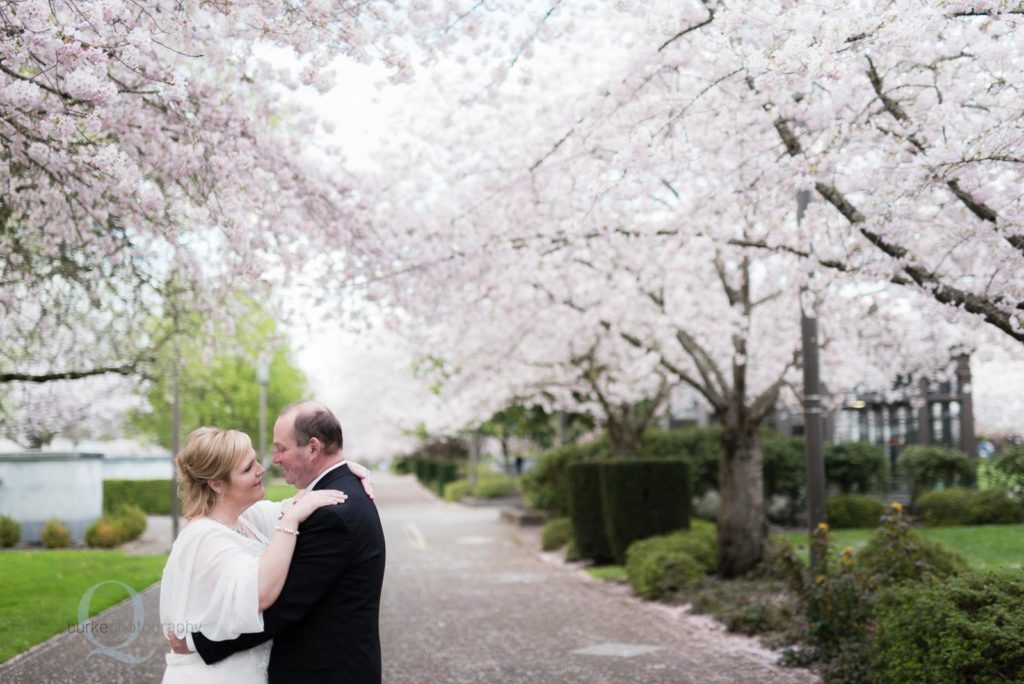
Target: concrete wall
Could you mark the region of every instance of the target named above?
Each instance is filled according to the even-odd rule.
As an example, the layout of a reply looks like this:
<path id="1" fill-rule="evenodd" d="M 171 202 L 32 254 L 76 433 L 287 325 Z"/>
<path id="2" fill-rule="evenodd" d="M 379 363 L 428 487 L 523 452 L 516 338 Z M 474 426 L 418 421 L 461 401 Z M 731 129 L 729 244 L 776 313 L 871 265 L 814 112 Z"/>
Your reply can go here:
<path id="1" fill-rule="evenodd" d="M 21 524 L 21 541 L 39 541 L 39 532 L 48 519 L 57 518 L 70 530 L 73 539 L 82 539 L 86 528 L 102 514 L 102 499 L 103 461 L 101 454 L 50 454 L 22 455 L 0 455 L 0 515 L 8 515 Z"/>
<path id="2" fill-rule="evenodd" d="M 172 479 L 172 466 L 170 457 L 113 457 L 105 456 L 102 461 L 102 475 L 105 480 L 114 479 L 133 480 Z"/>

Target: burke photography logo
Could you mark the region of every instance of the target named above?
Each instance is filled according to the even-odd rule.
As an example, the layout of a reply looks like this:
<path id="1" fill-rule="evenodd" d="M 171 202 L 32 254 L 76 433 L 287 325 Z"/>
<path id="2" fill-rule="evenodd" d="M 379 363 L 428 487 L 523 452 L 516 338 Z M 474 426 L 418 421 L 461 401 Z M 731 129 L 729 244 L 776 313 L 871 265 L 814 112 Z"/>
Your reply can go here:
<path id="1" fill-rule="evenodd" d="M 137 640 L 142 632 L 160 632 L 160 625 L 145 625 L 145 608 L 141 596 L 125 583 L 115 580 L 105 580 L 90 587 L 83 595 L 79 605 L 77 625 L 69 625 L 68 631 L 82 633 L 88 641 L 96 647 L 87 657 L 98 655 L 104 655 L 124 663 L 137 664 L 145 661 L 152 657 L 156 649 L 151 649 L 148 654 L 141 656 L 133 655 L 122 651 Z M 130 624 L 117 624 L 99 623 L 89 620 L 91 602 L 96 590 L 105 585 L 115 585 L 124 589 L 129 595 L 131 602 L 132 619 Z M 124 642 L 116 644 L 105 644 L 98 640 L 96 634 L 125 634 Z"/>

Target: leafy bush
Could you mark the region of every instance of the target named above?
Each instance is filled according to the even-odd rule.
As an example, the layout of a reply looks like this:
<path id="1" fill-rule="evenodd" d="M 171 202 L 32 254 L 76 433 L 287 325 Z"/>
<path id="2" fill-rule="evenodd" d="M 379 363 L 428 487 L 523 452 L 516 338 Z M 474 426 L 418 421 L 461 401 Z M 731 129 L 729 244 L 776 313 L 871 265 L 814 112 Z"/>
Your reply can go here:
<path id="1" fill-rule="evenodd" d="M 119 507 L 125 505 L 136 505 L 148 514 L 165 515 L 171 513 L 171 482 L 168 478 L 157 480 L 103 480 L 103 510 L 105 514 L 111 514 Z"/>
<path id="2" fill-rule="evenodd" d="M 693 515 L 701 519 L 713 522 L 717 520 L 721 505 L 721 498 L 719 493 L 714 490 L 708 490 L 702 495 L 694 498 L 692 502 Z"/>
<path id="3" fill-rule="evenodd" d="M 475 497 L 484 499 L 497 498 L 508 496 L 516 492 L 517 488 L 516 482 L 504 475 L 498 474 L 488 474 L 478 478 L 477 484 L 472 490 L 471 494 Z"/>
<path id="4" fill-rule="evenodd" d="M 1012 497 L 1009 491 L 1005 489 L 989 489 L 981 491 L 972 492 L 971 511 L 971 524 L 979 525 L 988 524 L 1011 524 L 1020 522 L 1024 513 L 1024 506 Z"/>
<path id="5" fill-rule="evenodd" d="M 601 491 L 606 532 L 612 554 L 618 563 L 624 563 L 628 546 L 635 541 L 689 526 L 690 514 L 690 484 L 689 463 L 681 460 L 636 460 L 604 461 L 601 465 Z"/>
<path id="6" fill-rule="evenodd" d="M 470 491 L 470 485 L 468 480 L 460 479 L 449 483 L 444 487 L 443 498 L 448 501 L 457 502 L 463 497 L 469 495 Z"/>
<path id="7" fill-rule="evenodd" d="M 138 537 L 144 532 L 147 524 L 145 514 L 138 506 L 122 506 L 112 515 L 102 517 L 89 526 L 85 534 L 85 541 L 90 547 L 107 548 L 113 548 Z"/>
<path id="8" fill-rule="evenodd" d="M 90 525 L 85 534 L 85 541 L 90 547 L 111 549 L 119 545 L 123 542 L 124 533 L 115 520 L 107 517 L 102 517 Z"/>
<path id="9" fill-rule="evenodd" d="M 56 519 L 50 519 L 45 523 L 40 535 L 40 539 L 47 548 L 65 548 L 69 546 L 71 542 L 71 535 L 65 525 Z"/>
<path id="10" fill-rule="evenodd" d="M 122 529 L 124 537 L 124 541 L 129 541 L 138 538 L 145 530 L 147 525 L 146 514 L 140 507 L 132 505 L 126 505 L 118 508 L 113 517 Z"/>
<path id="11" fill-rule="evenodd" d="M 980 491 L 955 488 L 922 494 L 915 504 L 915 511 L 927 526 L 947 526 L 993 524 L 1008 524 L 1020 522 L 1024 508 L 1003 489 L 992 489 Z"/>
<path id="12" fill-rule="evenodd" d="M 569 485 L 569 516 L 572 522 L 573 536 L 579 556 L 599 562 L 613 561 L 613 557 L 606 530 L 601 479 L 602 462 L 577 462 L 569 466 L 566 479 Z"/>
<path id="13" fill-rule="evenodd" d="M 857 564 L 871 577 L 872 585 L 885 586 L 907 581 L 920 581 L 930 578 L 943 578 L 961 574 L 967 571 L 967 563 L 962 557 L 948 549 L 939 542 L 918 536 L 911 528 L 899 504 L 894 503 L 889 514 L 883 517 L 881 527 L 856 556 Z"/>
<path id="14" fill-rule="evenodd" d="M 626 573 L 634 592 L 640 597 L 652 600 L 680 591 L 717 568 L 717 544 L 714 525 L 703 521 L 693 521 L 691 529 L 653 537 L 634 542 L 626 552 Z"/>
<path id="15" fill-rule="evenodd" d="M 947 489 L 955 487 L 967 487 L 974 484 L 976 477 L 975 462 L 965 453 L 956 449 L 937 446 L 926 446 L 917 445 L 907 447 L 900 452 L 898 459 L 898 467 L 911 483 L 913 500 L 940 485 Z"/>
<path id="16" fill-rule="evenodd" d="M 874 642 L 874 676 L 879 684 L 914 682 L 966 682 L 981 684 L 1024 681 L 1024 578 L 1016 574 L 973 574 L 929 586 L 899 587 L 888 593 L 877 609 Z"/>
<path id="17" fill-rule="evenodd" d="M 408 474 L 413 472 L 414 466 L 414 461 L 410 458 L 405 457 L 395 458 L 390 467 L 395 474 Z"/>
<path id="18" fill-rule="evenodd" d="M 686 460 L 691 464 L 691 489 L 697 496 L 718 488 L 718 466 L 721 438 L 721 428 L 716 426 L 704 428 L 694 427 L 665 431 L 651 430 L 643 435 L 637 448 L 637 457 L 641 459 L 663 459 Z"/>
<path id="19" fill-rule="evenodd" d="M 914 507 L 915 514 L 928 526 L 945 526 L 968 525 L 971 517 L 970 506 L 973 492 L 969 490 L 958 488 L 927 492 L 919 496 L 915 502 Z"/>
<path id="20" fill-rule="evenodd" d="M 836 529 L 861 528 L 869 528 L 877 526 L 881 517 L 885 512 L 885 506 L 880 500 L 856 494 L 841 494 L 831 497 L 827 502 L 827 515 L 831 526 Z"/>
<path id="21" fill-rule="evenodd" d="M 436 484 L 436 490 L 438 494 L 443 496 L 445 487 L 449 482 L 454 482 L 457 478 L 457 463 L 454 461 L 440 461 L 435 463 L 434 472 L 434 480 Z"/>
<path id="22" fill-rule="evenodd" d="M 792 523 L 797 512 L 803 505 L 806 477 L 804 442 L 801 438 L 790 438 L 770 430 L 760 430 L 759 435 L 763 456 L 764 490 L 765 501 L 770 502 L 774 499 L 782 498 L 782 505 L 774 505 L 769 507 L 770 518 L 777 523 Z"/>
<path id="23" fill-rule="evenodd" d="M 560 517 L 548 521 L 544 526 L 541 533 L 541 546 L 543 551 L 550 551 L 560 548 L 568 543 L 572 535 L 572 528 L 570 519 L 566 517 Z"/>
<path id="24" fill-rule="evenodd" d="M 536 458 L 536 466 L 523 476 L 522 481 L 525 503 L 532 508 L 557 516 L 565 516 L 569 514 L 569 494 L 568 467 L 574 463 L 594 460 L 608 453 L 608 444 L 606 438 L 595 442 L 583 445 L 569 445 L 545 452 Z"/>
<path id="25" fill-rule="evenodd" d="M 17 522 L 10 517 L 6 516 L 0 516 L 0 547 L 8 548 L 13 546 L 19 542 L 21 533 L 20 526 Z"/>
<path id="26" fill-rule="evenodd" d="M 825 449 L 825 470 L 828 483 L 837 487 L 841 493 L 859 493 L 863 494 L 884 488 L 888 480 L 888 464 L 882 445 L 866 442 L 852 442 L 832 445 Z"/>

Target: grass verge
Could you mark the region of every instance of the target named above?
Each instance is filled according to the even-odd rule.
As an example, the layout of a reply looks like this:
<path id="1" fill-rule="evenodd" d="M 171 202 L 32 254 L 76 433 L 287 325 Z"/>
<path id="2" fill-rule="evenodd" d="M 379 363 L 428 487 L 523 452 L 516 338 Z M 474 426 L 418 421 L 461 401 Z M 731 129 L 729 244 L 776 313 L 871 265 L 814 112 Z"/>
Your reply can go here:
<path id="1" fill-rule="evenodd" d="M 965 558 L 972 569 L 981 570 L 1019 569 L 1024 566 L 1024 526 L 1017 524 L 1005 525 L 992 525 L 949 527 L 917 527 L 914 531 L 923 536 L 940 542 Z M 874 533 L 873 529 L 830 530 L 834 548 L 839 549 L 849 545 L 858 551 Z M 808 535 L 804 532 L 787 532 L 783 533 L 794 546 L 798 554 L 806 561 L 808 557 Z"/>
<path id="2" fill-rule="evenodd" d="M 84 593 L 95 584 L 108 580 L 120 581 L 139 591 L 159 581 L 167 556 L 126 556 L 120 551 L 73 551 L 69 550 L 37 551 L 18 551 L 0 552 L 0 663 L 38 643 L 77 623 L 79 606 Z M 127 598 L 124 588 L 114 585 L 104 585 L 96 590 L 89 607 L 90 617 Z"/>
<path id="3" fill-rule="evenodd" d="M 628 580 L 624 566 L 618 565 L 608 565 L 604 566 L 586 567 L 586 571 L 594 578 L 606 581 L 620 581 L 624 582 Z"/>

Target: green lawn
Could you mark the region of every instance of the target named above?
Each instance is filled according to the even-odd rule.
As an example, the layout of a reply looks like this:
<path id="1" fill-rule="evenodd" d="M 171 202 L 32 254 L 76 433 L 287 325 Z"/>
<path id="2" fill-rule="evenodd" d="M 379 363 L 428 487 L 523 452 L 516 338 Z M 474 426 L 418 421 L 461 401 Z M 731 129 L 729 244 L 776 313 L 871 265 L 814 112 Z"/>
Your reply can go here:
<path id="1" fill-rule="evenodd" d="M 19 550 L 0 552 L 0 663 L 78 622 L 79 603 L 87 589 L 107 579 L 120 581 L 139 591 L 159 581 L 166 560 L 166 556 L 126 556 L 120 551 Z M 115 585 L 104 585 L 96 590 L 91 602 L 89 615 L 93 615 L 128 598 L 124 589 Z"/>
<path id="2" fill-rule="evenodd" d="M 985 525 L 977 526 L 915 528 L 916 533 L 942 543 L 952 550 L 964 556 L 973 569 L 1018 569 L 1024 566 L 1024 525 Z M 848 546 L 858 549 L 864 545 L 873 533 L 872 529 L 830 530 L 836 550 Z M 801 557 L 806 559 L 808 551 L 808 534 L 803 532 L 788 532 L 784 535 L 793 543 Z"/>
<path id="3" fill-rule="evenodd" d="M 586 571 L 592 576 L 598 579 L 608 581 L 626 581 L 628 578 L 624 566 L 618 565 L 607 565 L 605 566 L 595 566 L 586 568 Z"/>

